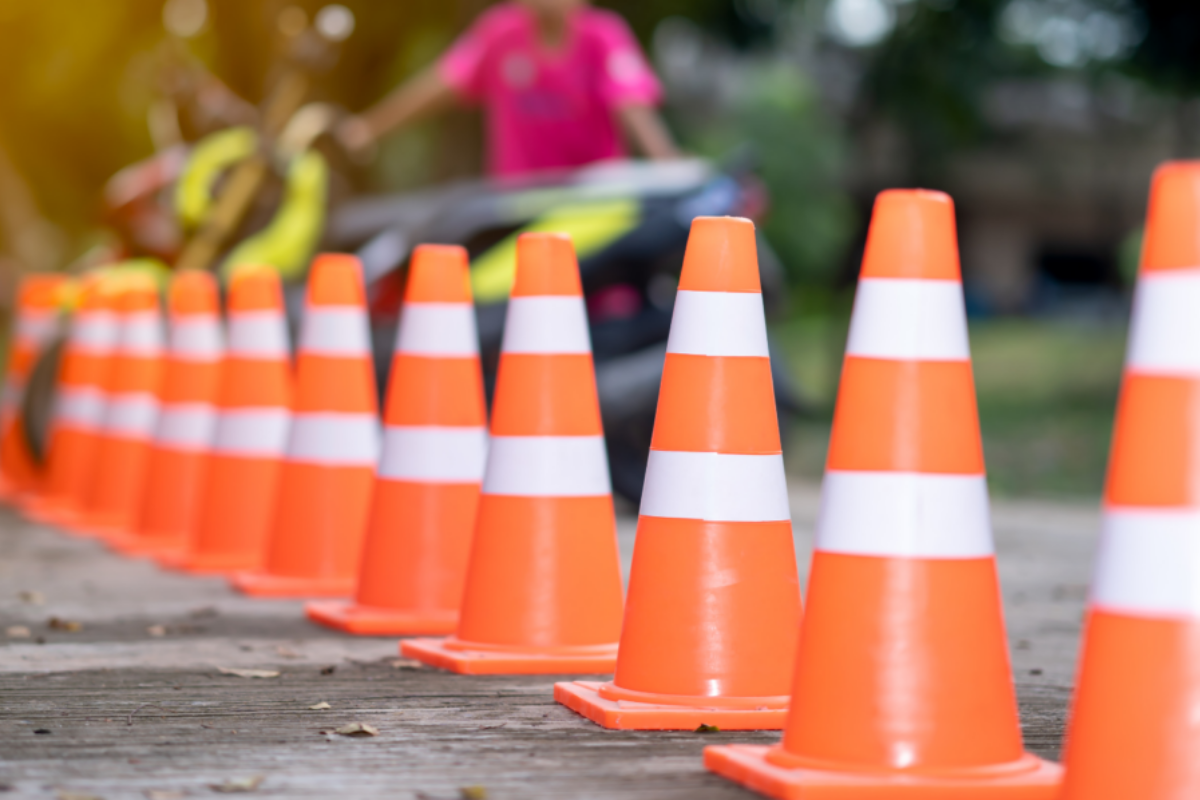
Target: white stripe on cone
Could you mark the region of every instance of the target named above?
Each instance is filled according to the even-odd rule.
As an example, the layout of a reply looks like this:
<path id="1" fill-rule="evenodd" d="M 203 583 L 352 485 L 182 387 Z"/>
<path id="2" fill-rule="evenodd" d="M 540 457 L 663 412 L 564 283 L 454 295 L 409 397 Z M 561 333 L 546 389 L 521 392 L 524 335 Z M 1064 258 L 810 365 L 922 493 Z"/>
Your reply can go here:
<path id="1" fill-rule="evenodd" d="M 53 336 L 57 330 L 58 318 L 58 311 L 27 310 L 19 312 L 16 324 L 15 338 L 18 342 L 28 345 L 37 346 L 43 343 Z"/>
<path id="2" fill-rule="evenodd" d="M 846 350 L 846 355 L 898 360 L 956 361 L 969 359 L 969 348 L 962 288 L 958 281 L 911 279 L 863 278 L 858 284 Z"/>
<path id="3" fill-rule="evenodd" d="M 428 483 L 479 483 L 483 478 L 488 446 L 487 430 L 481 427 L 405 426 L 387 426 L 384 431 L 383 455 L 380 461 L 378 476 L 383 479 Z"/>
<path id="4" fill-rule="evenodd" d="M 54 424 L 87 431 L 100 430 L 103 424 L 107 399 L 105 393 L 93 387 L 64 387 L 59 387 L 55 401 Z"/>
<path id="5" fill-rule="evenodd" d="M 154 310 L 128 313 L 122 319 L 118 351 L 124 355 L 155 357 L 161 355 L 164 347 L 164 336 L 160 314 Z"/>
<path id="6" fill-rule="evenodd" d="M 172 321 L 170 331 L 170 352 L 172 357 L 183 360 L 201 362 L 209 362 L 219 360 L 224 349 L 219 321 L 214 317 L 203 317 L 195 316 L 187 318 L 177 318 Z"/>
<path id="7" fill-rule="evenodd" d="M 228 355 L 239 357 L 259 359 L 287 359 L 290 354 L 288 335 L 286 323 L 281 313 L 277 311 L 262 311 L 260 312 L 240 312 L 230 315 L 228 323 Z"/>
<path id="8" fill-rule="evenodd" d="M 961 559 L 985 557 L 993 554 L 986 481 L 984 476 L 828 470 L 824 480 L 815 547 L 820 551 L 867 556 L 936 559 Z"/>
<path id="9" fill-rule="evenodd" d="M 710 356 L 722 356 L 769 357 L 762 294 L 680 290 L 676 295 L 667 348 L 668 353 Z"/>
<path id="10" fill-rule="evenodd" d="M 151 394 L 137 393 L 110 395 L 107 404 L 104 431 L 113 437 L 150 440 L 153 436 L 160 408 L 158 398 Z"/>
<path id="11" fill-rule="evenodd" d="M 290 428 L 291 414 L 287 409 L 266 407 L 223 410 L 218 413 L 212 448 L 212 452 L 233 456 L 252 458 L 282 458 L 286 452 Z"/>
<path id="12" fill-rule="evenodd" d="M 161 408 L 155 435 L 155 445 L 167 448 L 192 452 L 204 451 L 210 446 L 216 428 L 217 416 L 215 408 L 208 404 L 174 404 L 166 405 Z"/>
<path id="13" fill-rule="evenodd" d="M 591 354 L 591 346 L 585 305 L 582 296 L 534 296 L 513 298 L 509 300 L 502 343 L 502 352 L 516 354 Z"/>
<path id="14" fill-rule="evenodd" d="M 472 357 L 478 353 L 478 341 L 474 310 L 471 305 L 458 303 L 422 303 L 405 303 L 402 313 L 396 339 L 396 352 L 412 355 L 435 357 Z"/>
<path id="15" fill-rule="evenodd" d="M 650 450 L 640 514 L 645 516 L 712 521 L 745 522 L 790 520 L 782 456 L 778 454 L 758 455 L 728 454 L 710 452 L 666 451 Z"/>
<path id="16" fill-rule="evenodd" d="M 494 436 L 490 439 L 483 488 L 485 494 L 535 497 L 542 496 L 578 497 L 609 495 L 611 488 L 603 436 Z"/>
<path id="17" fill-rule="evenodd" d="M 370 341 L 367 321 L 363 309 L 356 307 L 332 307 L 310 306 L 305 310 L 300 332 L 300 350 L 310 354 L 328 356 L 364 356 L 370 352 Z"/>
<path id="18" fill-rule="evenodd" d="M 1143 373 L 1200 377 L 1200 313 L 1200 268 L 1142 273 L 1135 293 L 1126 368 Z"/>
<path id="19" fill-rule="evenodd" d="M 1130 615 L 1172 618 L 1200 618 L 1200 510 L 1109 507 L 1106 511 L 1091 596 L 1091 605 L 1106 610 Z"/>
<path id="20" fill-rule="evenodd" d="M 377 466 L 380 447 L 380 435 L 378 421 L 373 414 L 353 414 L 329 412 L 295 414 L 293 418 L 287 449 L 287 457 L 289 461 L 318 464 L 328 466 Z"/>
<path id="21" fill-rule="evenodd" d="M 116 346 L 119 336 L 118 318 L 114 313 L 102 311 L 80 312 L 72 323 L 69 335 L 70 348 L 73 352 L 107 354 Z"/>

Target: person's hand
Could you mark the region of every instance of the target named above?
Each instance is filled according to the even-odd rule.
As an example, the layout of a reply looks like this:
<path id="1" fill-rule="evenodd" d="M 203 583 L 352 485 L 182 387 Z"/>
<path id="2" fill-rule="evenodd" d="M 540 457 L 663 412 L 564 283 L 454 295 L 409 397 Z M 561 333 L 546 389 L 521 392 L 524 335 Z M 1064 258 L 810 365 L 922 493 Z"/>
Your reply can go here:
<path id="1" fill-rule="evenodd" d="M 374 153 L 377 139 L 374 132 L 367 120 L 360 116 L 349 116 L 338 123 L 333 132 L 336 139 L 351 157 L 359 161 L 368 160 Z"/>

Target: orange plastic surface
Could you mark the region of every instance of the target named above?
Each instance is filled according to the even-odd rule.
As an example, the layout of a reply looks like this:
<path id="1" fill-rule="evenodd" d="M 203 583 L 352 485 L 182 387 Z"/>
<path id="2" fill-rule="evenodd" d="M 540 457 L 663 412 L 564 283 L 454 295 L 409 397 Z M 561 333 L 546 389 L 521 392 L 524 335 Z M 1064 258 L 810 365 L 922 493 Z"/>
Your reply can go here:
<path id="1" fill-rule="evenodd" d="M 199 510 L 199 494 L 207 465 L 207 455 L 199 452 L 152 447 L 140 514 L 130 542 L 121 549 L 127 552 L 155 554 L 180 548 L 187 542 Z"/>
<path id="2" fill-rule="evenodd" d="M 504 354 L 500 356 L 492 414 L 491 433 L 498 436 L 578 436 L 601 435 L 602 429 L 592 356 L 588 354 Z"/>
<path id="3" fill-rule="evenodd" d="M 386 425 L 433 425 L 454 427 L 487 425 L 481 365 L 478 358 L 432 358 L 399 353 L 393 357 L 384 421 Z"/>
<path id="4" fill-rule="evenodd" d="M 1167 162 L 1156 169 L 1151 184 L 1146 229 L 1141 259 L 1141 270 L 1148 271 L 1183 269 L 1200 267 L 1200 228 L 1196 225 L 1200 216 L 1200 160 Z"/>
<path id="5" fill-rule="evenodd" d="M 310 270 L 307 287 L 307 297 L 309 304 L 316 306 L 365 306 L 365 296 L 361 264 L 356 256 L 345 254 L 323 253 L 315 256 Z"/>
<path id="6" fill-rule="evenodd" d="M 1190 378 L 1128 373 L 1124 376 L 1114 429 L 1105 494 L 1108 503 L 1135 506 L 1180 506 L 1193 504 L 1200 500 L 1198 490 L 1200 447 L 1197 443 L 1195 425 L 1197 404 L 1200 400 L 1200 382 Z"/>
<path id="7" fill-rule="evenodd" d="M 377 401 L 375 388 L 374 370 L 367 352 L 358 358 L 338 357 L 300 353 L 295 374 L 294 408 L 298 413 L 313 412 L 331 412 L 377 414 Z"/>
<path id="8" fill-rule="evenodd" d="M 873 210 L 860 277 L 882 278 L 961 280 L 953 202 L 949 196 L 940 191 L 918 190 L 888 190 L 878 194 Z"/>
<path id="9" fill-rule="evenodd" d="M 697 698 L 679 698 L 683 702 L 674 704 L 605 697 L 602 691 L 606 684 L 586 681 L 554 684 L 554 697 L 556 701 L 605 728 L 629 730 L 694 730 L 702 725 L 718 727 L 722 730 L 778 730 L 783 727 L 787 712 L 787 697 L 771 698 L 771 706 L 744 703 L 744 707 L 707 707 L 698 704 Z"/>
<path id="10" fill-rule="evenodd" d="M 83 527 L 112 534 L 126 532 L 136 521 L 142 499 L 150 453 L 150 442 L 145 441 L 101 436 L 94 461 L 98 468 L 94 469 L 86 506 L 81 511 Z"/>
<path id="11" fill-rule="evenodd" d="M 756 249 L 755 228 L 750 220 L 733 217 L 697 217 L 692 221 L 679 286 L 679 290 L 721 292 L 758 293 L 761 291 Z"/>
<path id="12" fill-rule="evenodd" d="M 883 471 L 903 471 L 981 475 L 985 471 L 973 380 L 969 361 L 899 361 L 848 356 L 845 360 L 839 388 L 827 461 L 828 469 Z"/>
<path id="13" fill-rule="evenodd" d="M 519 236 L 517 242 L 517 256 L 518 266 L 510 297 L 537 296 L 582 296 L 582 288 L 576 256 L 570 237 L 564 234 L 550 233 L 526 233 Z"/>
<path id="14" fill-rule="evenodd" d="M 453 632 L 457 626 L 459 617 L 457 609 L 395 609 L 361 605 L 351 601 L 322 601 L 305 604 L 305 614 L 313 621 L 352 634 L 377 636 L 388 635 L 445 635 Z"/>
<path id="15" fill-rule="evenodd" d="M 406 302 L 472 303 L 469 273 L 468 253 L 463 247 L 452 245 L 422 244 L 414 249 L 404 297 Z"/>
<path id="16" fill-rule="evenodd" d="M 707 746 L 704 750 L 704 764 L 707 769 L 761 794 L 781 800 L 1056 800 L 1063 772 L 1058 765 L 1029 756 L 1009 765 L 1009 771 L 965 770 L 955 774 L 925 774 L 898 772 L 883 773 L 865 769 L 855 772 L 827 771 L 810 767 L 784 767 L 771 762 L 768 757 L 778 748 L 750 745 Z"/>
<path id="17" fill-rule="evenodd" d="M 746 454 L 769 454 L 781 452 L 769 358 L 752 357 L 715 357 L 667 353 L 665 360 L 651 446 L 655 450 L 714 452 Z"/>
<path id="18" fill-rule="evenodd" d="M 611 674 L 617 658 L 617 644 L 574 648 L 561 648 L 554 652 L 524 652 L 517 650 L 473 650 L 446 645 L 454 643 L 449 639 L 411 639 L 400 642 L 401 655 L 441 669 L 461 674 Z"/>
<path id="19" fill-rule="evenodd" d="M 1200 621 L 1144 618 L 1093 609 L 1087 621 L 1078 683 L 1064 751 L 1065 785 L 1061 800 L 1171 800 L 1200 797 L 1200 724 L 1195 711 L 1200 705 Z"/>

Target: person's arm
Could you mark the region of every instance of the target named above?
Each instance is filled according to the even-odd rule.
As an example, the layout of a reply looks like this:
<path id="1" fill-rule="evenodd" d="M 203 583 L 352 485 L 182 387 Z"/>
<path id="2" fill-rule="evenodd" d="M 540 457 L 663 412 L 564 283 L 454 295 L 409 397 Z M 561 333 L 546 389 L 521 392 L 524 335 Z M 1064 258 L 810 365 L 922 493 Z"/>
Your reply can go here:
<path id="1" fill-rule="evenodd" d="M 433 66 L 402 84 L 374 106 L 358 115 L 347 118 L 338 125 L 335 133 L 342 145 L 352 152 L 362 152 L 388 133 L 453 104 L 456 97 L 455 91 L 444 79 L 437 68 Z"/>
<path id="2" fill-rule="evenodd" d="M 625 104 L 617 108 L 617 115 L 627 136 L 636 150 L 646 157 L 653 160 L 665 160 L 679 158 L 681 153 L 665 124 L 660 116 L 652 106 L 640 104 Z"/>

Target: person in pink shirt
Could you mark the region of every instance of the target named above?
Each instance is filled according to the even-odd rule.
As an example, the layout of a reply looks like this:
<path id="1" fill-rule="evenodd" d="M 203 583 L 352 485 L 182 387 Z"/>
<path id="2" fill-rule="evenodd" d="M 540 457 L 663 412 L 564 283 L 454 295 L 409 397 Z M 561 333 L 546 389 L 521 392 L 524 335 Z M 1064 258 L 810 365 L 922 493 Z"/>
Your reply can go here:
<path id="1" fill-rule="evenodd" d="M 487 9 L 433 66 L 399 87 L 375 106 L 342 122 L 335 133 L 350 151 L 363 151 L 385 134 L 456 102 L 474 102 L 485 108 L 489 173 L 498 176 L 512 176 L 543 170 L 571 168 L 626 156 L 626 141 L 647 158 L 662 159 L 677 157 L 678 150 L 656 110 L 663 90 L 623 18 L 612 12 L 591 7 L 586 0 L 509 0 Z"/>

